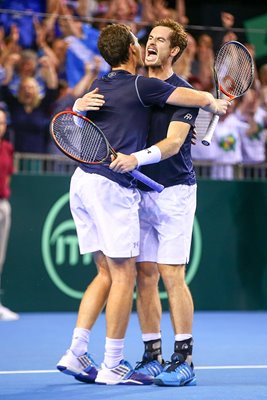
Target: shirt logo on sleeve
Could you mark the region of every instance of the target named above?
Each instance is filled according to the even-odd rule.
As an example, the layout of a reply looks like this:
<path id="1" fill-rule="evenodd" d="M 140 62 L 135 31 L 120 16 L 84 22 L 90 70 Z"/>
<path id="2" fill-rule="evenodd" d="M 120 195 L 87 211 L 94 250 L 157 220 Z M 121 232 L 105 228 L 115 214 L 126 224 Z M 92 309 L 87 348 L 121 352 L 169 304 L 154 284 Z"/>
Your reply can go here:
<path id="1" fill-rule="evenodd" d="M 187 113 L 184 117 L 184 119 L 189 120 L 191 120 L 193 118 L 191 114 L 189 113 Z"/>

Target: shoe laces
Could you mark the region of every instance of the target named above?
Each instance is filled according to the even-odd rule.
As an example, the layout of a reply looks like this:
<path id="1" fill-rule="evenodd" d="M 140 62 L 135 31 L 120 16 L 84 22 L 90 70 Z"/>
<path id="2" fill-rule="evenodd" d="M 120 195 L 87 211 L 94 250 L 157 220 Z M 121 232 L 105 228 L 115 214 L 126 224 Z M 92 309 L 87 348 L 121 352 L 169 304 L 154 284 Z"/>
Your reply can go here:
<path id="1" fill-rule="evenodd" d="M 170 372 L 174 371 L 179 367 L 185 362 L 185 359 L 183 355 L 179 353 L 173 353 L 173 354 L 171 357 L 171 361 L 169 361 L 165 362 L 165 368 L 164 366 L 165 371 Z"/>
<path id="2" fill-rule="evenodd" d="M 142 368 L 149 363 L 155 361 L 153 357 L 151 352 L 145 352 L 143 356 L 142 361 L 138 361 L 137 360 L 135 369 L 139 369 Z"/>

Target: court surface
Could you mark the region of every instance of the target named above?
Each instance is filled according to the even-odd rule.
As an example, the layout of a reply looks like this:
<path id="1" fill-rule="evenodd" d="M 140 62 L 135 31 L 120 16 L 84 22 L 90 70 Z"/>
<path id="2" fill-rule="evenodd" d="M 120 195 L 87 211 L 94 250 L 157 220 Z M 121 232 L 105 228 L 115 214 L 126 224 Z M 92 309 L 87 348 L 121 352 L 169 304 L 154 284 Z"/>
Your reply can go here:
<path id="1" fill-rule="evenodd" d="M 179 388 L 148 386 L 110 386 L 81 384 L 71 377 L 58 372 L 55 367 L 58 360 L 69 346 L 76 319 L 76 313 L 22 313 L 19 321 L 9 322 L 0 321 L 0 400 L 7 400 L 44 400 L 48 399 L 89 400 L 99 399 L 146 400 L 178 399 L 185 400 L 267 400 L 267 312 L 196 312 L 194 323 L 194 336 L 195 340 L 194 359 L 198 383 L 197 387 L 183 387 Z M 126 339 L 125 357 L 134 365 L 141 357 L 143 349 L 137 316 L 134 312 L 131 317 Z M 101 315 L 95 326 L 91 336 L 90 352 L 98 363 L 102 362 L 105 334 L 105 317 Z M 169 358 L 173 350 L 173 334 L 168 314 L 164 313 L 162 323 L 163 351 L 165 359 Z"/>

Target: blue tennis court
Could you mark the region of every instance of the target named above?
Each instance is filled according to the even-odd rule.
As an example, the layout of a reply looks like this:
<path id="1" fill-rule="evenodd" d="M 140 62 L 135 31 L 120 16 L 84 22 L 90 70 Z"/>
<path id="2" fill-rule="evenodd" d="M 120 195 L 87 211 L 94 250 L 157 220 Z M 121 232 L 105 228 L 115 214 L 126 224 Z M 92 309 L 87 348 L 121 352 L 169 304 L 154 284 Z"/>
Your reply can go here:
<path id="1" fill-rule="evenodd" d="M 4 400 L 20 399 L 25 400 L 68 399 L 72 400 L 95 399 L 117 399 L 130 400 L 134 399 L 157 400 L 172 398 L 187 400 L 256 400 L 267 399 L 267 312 L 196 312 L 194 323 L 194 337 L 195 341 L 194 358 L 198 383 L 197 387 L 184 387 L 178 388 L 151 386 L 115 386 L 89 385 L 78 382 L 71 377 L 58 372 L 55 367 L 58 360 L 69 346 L 76 319 L 76 313 L 23 313 L 19 321 L 0 323 L 0 398 Z M 132 313 L 126 339 L 125 357 L 134 365 L 141 358 L 143 347 L 136 313 Z M 91 335 L 90 351 L 97 362 L 102 363 L 105 335 L 105 318 L 102 313 Z M 168 360 L 173 350 L 173 335 L 168 313 L 164 313 L 162 322 L 163 350 L 164 357 Z"/>

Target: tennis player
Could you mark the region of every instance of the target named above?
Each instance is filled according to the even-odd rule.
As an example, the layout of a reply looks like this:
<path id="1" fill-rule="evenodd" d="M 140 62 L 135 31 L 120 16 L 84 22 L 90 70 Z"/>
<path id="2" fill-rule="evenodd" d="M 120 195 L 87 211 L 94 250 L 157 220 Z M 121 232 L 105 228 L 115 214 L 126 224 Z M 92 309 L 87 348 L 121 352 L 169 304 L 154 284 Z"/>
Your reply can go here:
<path id="1" fill-rule="evenodd" d="M 139 239 L 140 235 L 138 210 L 140 201 L 140 194 L 131 176 L 119 174 L 102 165 L 79 166 L 71 179 L 70 194 L 70 204 L 77 231 L 81 255 L 90 252 L 94 254 L 99 273 L 86 290 L 80 306 L 78 317 L 70 348 L 57 365 L 59 370 L 82 381 L 106 384 L 151 384 L 154 380 L 149 376 L 135 371 L 123 357 L 124 339 L 131 311 L 133 294 L 136 278 L 136 258 L 139 254 Z M 177 88 L 159 80 L 134 75 L 137 66 L 142 64 L 141 49 L 137 39 L 125 25 L 110 25 L 101 32 L 98 44 L 101 53 L 112 69 L 110 73 L 101 79 L 94 82 L 90 89 L 99 88 L 100 93 L 105 96 L 105 103 L 101 109 L 88 115 L 105 133 L 108 140 L 116 151 L 128 154 L 138 151 L 145 146 L 152 106 L 156 105 L 162 107 L 166 103 L 199 107 L 218 114 L 225 114 L 229 102 L 214 99 L 209 93 L 196 91 L 186 88 Z M 91 328 L 106 304 L 106 339 L 104 360 L 99 370 L 91 357 L 86 354 Z M 74 107 L 76 111 L 86 113 L 92 105 L 86 95 L 76 101 Z M 160 149 L 156 145 L 149 151 L 152 155 L 152 162 L 159 161 L 161 157 Z"/>
<path id="2" fill-rule="evenodd" d="M 148 138 L 148 146 L 156 145 L 161 150 L 163 162 L 142 166 L 142 172 L 165 186 L 165 190 L 161 193 L 156 193 L 142 185 L 140 209 L 139 213 L 141 230 L 140 245 L 140 254 L 137 259 L 137 286 L 138 290 L 137 305 L 138 313 L 145 349 L 142 361 L 136 367 L 137 371 L 156 376 L 155 383 L 159 385 L 181 386 L 197 384 L 192 362 L 193 340 L 192 336 L 193 314 L 193 303 L 191 294 L 185 280 L 185 271 L 189 258 L 194 217 L 196 206 L 196 179 L 191 156 L 191 141 L 198 110 L 191 108 L 179 108 L 167 105 L 162 108 L 154 106 Z M 190 87 L 190 85 L 173 72 L 172 66 L 181 55 L 187 44 L 187 36 L 182 26 L 172 20 L 166 19 L 156 23 L 150 34 L 147 42 L 145 63 L 149 68 L 149 77 L 156 77 L 176 86 Z M 158 290 L 159 272 L 163 280 L 168 295 L 170 314 L 175 336 L 174 345 L 174 352 L 169 362 L 163 370 L 160 326 L 161 308 Z M 124 172 L 146 164 L 146 150 L 134 154 L 135 160 L 119 157 L 109 166 L 118 172 Z M 165 150 L 169 142 L 170 148 Z M 167 136 L 168 140 L 161 142 Z"/>

